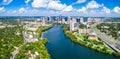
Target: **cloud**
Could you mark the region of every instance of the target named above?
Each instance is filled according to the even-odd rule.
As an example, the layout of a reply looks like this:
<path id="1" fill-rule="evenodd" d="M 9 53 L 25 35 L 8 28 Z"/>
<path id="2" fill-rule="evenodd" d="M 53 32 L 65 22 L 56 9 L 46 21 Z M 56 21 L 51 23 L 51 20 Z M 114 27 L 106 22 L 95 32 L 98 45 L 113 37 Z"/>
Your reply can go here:
<path id="1" fill-rule="evenodd" d="M 82 3 L 86 2 L 86 0 L 79 0 L 75 3 Z"/>
<path id="2" fill-rule="evenodd" d="M 99 4 L 95 1 L 93 0 L 89 2 L 86 6 L 86 8 L 91 9 L 102 7 L 105 6 L 103 4 Z"/>
<path id="3" fill-rule="evenodd" d="M 81 8 L 77 10 L 77 12 L 88 13 L 88 12 L 93 13 L 95 13 L 98 8 L 103 7 L 105 6 L 103 4 L 99 4 L 95 1 L 93 0 L 89 2 L 85 5 L 87 6 L 84 6 Z M 106 8 L 105 7 L 103 11 L 107 12 L 108 14 L 109 10 Z"/>
<path id="4" fill-rule="evenodd" d="M 72 4 L 72 5 L 77 4 L 83 3 L 87 1 L 85 0 L 77 0 L 77 2 L 73 3 Z"/>
<path id="5" fill-rule="evenodd" d="M 4 12 L 5 10 L 5 8 L 4 7 L 0 7 L 0 13 Z"/>
<path id="6" fill-rule="evenodd" d="M 52 1 L 50 2 L 49 2 L 47 7 L 48 9 L 59 10 L 60 11 L 67 7 L 67 5 L 65 4 L 61 4 L 60 1 Z"/>
<path id="7" fill-rule="evenodd" d="M 66 4 L 63 4 L 59 1 L 61 0 L 33 0 L 32 5 L 33 8 L 44 8 L 49 10 L 62 11 L 68 11 L 66 12 L 73 10 L 73 9 L 72 5 L 67 6 Z"/>
<path id="8" fill-rule="evenodd" d="M 33 0 L 32 5 L 32 7 L 37 8 L 43 8 L 47 7 L 48 0 Z"/>
<path id="9" fill-rule="evenodd" d="M 10 10 L 6 10 L 5 14 L 12 14 L 10 15 L 15 14 L 19 13 L 18 10 L 8 9 Z"/>
<path id="10" fill-rule="evenodd" d="M 97 12 L 94 10 L 90 10 L 91 13 Z"/>
<path id="11" fill-rule="evenodd" d="M 26 13 L 28 11 L 24 8 L 21 8 L 17 11 L 20 13 Z"/>
<path id="12" fill-rule="evenodd" d="M 73 10 L 73 7 L 70 5 L 68 6 L 64 9 L 62 11 L 68 12 Z"/>
<path id="13" fill-rule="evenodd" d="M 1 14 L 0 15 L 1 16 L 39 16 L 37 15 L 42 16 L 55 16 L 59 15 L 59 13 L 55 11 L 51 10 L 46 10 L 32 9 L 21 8 L 17 10 L 11 9 L 10 9 L 5 12 Z"/>
<path id="14" fill-rule="evenodd" d="M 87 11 L 86 7 L 82 7 L 82 8 L 77 10 L 77 12 L 87 13 Z"/>
<path id="15" fill-rule="evenodd" d="M 120 13 L 120 7 L 116 6 L 115 8 L 114 6 L 113 12 L 118 13 Z"/>
<path id="16" fill-rule="evenodd" d="M 15 10 L 11 13 L 17 13 L 17 11 Z"/>
<path id="17" fill-rule="evenodd" d="M 13 0 L 3 0 L 2 3 L 3 5 L 7 5 L 11 3 Z"/>
<path id="18" fill-rule="evenodd" d="M 4 7 L 0 7 L 0 11 L 4 10 Z"/>
<path id="19" fill-rule="evenodd" d="M 24 0 L 24 3 L 29 4 L 31 4 L 32 8 L 27 6 L 20 8 L 16 10 L 15 10 L 11 8 L 9 12 L 9 10 L 5 10 L 5 9 L 4 7 L 0 7 L 0 14 L 2 11 L 2 15 L 19 15 L 17 16 L 26 15 L 24 16 L 29 15 L 27 16 L 31 15 L 33 16 L 38 15 L 45 16 L 58 15 L 60 14 L 65 15 L 69 15 L 74 16 L 72 15 L 81 16 L 104 16 L 102 17 L 107 16 L 113 16 L 111 15 L 115 16 L 118 15 L 116 16 L 120 16 L 120 7 L 118 6 L 115 7 L 111 10 L 102 4 L 98 3 L 96 0 L 92 0 L 90 1 L 85 5 L 79 8 L 77 8 L 79 7 L 75 8 L 71 5 L 67 5 L 67 4 L 61 2 L 61 0 Z M 88 0 L 78 0 L 74 3 L 77 4 L 78 4 L 86 2 Z M 9 0 L 4 0 L 4 2 L 7 1 L 11 1 Z M 3 12 L 4 11 L 6 12 Z M 113 12 L 115 13 L 112 13 Z"/>
<path id="20" fill-rule="evenodd" d="M 103 7 L 102 12 L 103 13 L 111 13 L 110 9 L 106 7 Z"/>
<path id="21" fill-rule="evenodd" d="M 25 2 L 28 6 L 28 3 L 32 0 L 25 0 Z"/>

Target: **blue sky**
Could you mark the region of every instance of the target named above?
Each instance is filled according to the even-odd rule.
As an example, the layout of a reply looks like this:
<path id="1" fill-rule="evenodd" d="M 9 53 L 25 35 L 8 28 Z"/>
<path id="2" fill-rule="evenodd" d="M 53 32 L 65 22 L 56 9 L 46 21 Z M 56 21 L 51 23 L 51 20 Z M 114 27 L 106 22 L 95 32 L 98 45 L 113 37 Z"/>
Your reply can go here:
<path id="1" fill-rule="evenodd" d="M 64 16 L 85 16 L 100 17 L 120 17 L 120 0 L 0 0 L 0 16 L 56 16 L 62 14 Z"/>

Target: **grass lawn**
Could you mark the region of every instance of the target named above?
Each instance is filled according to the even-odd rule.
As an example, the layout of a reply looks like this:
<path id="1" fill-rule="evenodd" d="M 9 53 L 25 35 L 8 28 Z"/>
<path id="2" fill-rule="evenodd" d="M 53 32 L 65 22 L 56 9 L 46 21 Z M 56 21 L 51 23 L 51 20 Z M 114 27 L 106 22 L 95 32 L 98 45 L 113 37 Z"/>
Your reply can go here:
<path id="1" fill-rule="evenodd" d="M 82 39 L 85 39 L 84 36 L 78 36 Z"/>

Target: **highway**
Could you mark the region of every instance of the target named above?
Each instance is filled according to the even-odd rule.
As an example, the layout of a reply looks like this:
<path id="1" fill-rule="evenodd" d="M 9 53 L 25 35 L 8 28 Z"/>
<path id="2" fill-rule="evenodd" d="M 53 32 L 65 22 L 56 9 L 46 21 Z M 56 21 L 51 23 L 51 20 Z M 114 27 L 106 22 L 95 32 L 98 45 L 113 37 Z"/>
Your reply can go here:
<path id="1" fill-rule="evenodd" d="M 101 31 L 96 28 L 93 27 L 97 25 L 98 24 L 93 24 L 91 27 L 92 31 L 94 31 L 101 40 L 107 45 L 115 51 L 118 52 L 120 52 L 120 41 L 116 40 L 113 38 L 104 33 L 100 32 Z"/>

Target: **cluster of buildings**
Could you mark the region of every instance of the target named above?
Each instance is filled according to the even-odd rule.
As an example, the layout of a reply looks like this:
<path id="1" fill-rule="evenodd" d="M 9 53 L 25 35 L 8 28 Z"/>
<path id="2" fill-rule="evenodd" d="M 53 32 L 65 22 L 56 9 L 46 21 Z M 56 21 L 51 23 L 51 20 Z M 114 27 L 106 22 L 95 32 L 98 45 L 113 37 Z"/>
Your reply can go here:
<path id="1" fill-rule="evenodd" d="M 46 21 L 43 17 L 42 19 L 28 20 L 26 21 L 24 20 L 20 22 L 21 24 L 22 26 L 23 24 L 23 29 L 24 29 L 23 33 L 25 41 L 26 42 L 33 42 L 38 41 L 36 30 L 41 26 L 49 26 L 49 24 L 47 24 L 47 19 Z"/>
<path id="2" fill-rule="evenodd" d="M 19 22 L 21 23 L 19 24 L 23 25 L 27 25 L 31 26 L 32 24 L 32 27 L 36 27 L 36 28 L 40 26 L 47 26 L 46 21 L 47 20 L 41 19 L 43 20 L 39 19 L 34 19 L 36 20 L 28 20 L 24 21 L 24 20 Z"/>
<path id="3" fill-rule="evenodd" d="M 18 25 L 14 25 L 6 24 L 2 22 L 0 22 L 0 29 L 8 27 L 8 28 L 17 26 Z"/>
<path id="4" fill-rule="evenodd" d="M 0 22 L 0 28 L 5 28 L 5 24 L 4 26 L 2 22 Z"/>
<path id="5" fill-rule="evenodd" d="M 76 32 L 80 35 L 86 35 L 86 33 L 89 37 L 87 38 L 90 40 L 97 40 L 98 39 L 97 34 L 93 31 L 92 30 L 90 27 L 92 23 L 93 25 L 93 23 L 96 24 L 94 23 L 99 24 L 102 20 L 102 18 L 98 18 L 88 17 L 89 18 L 80 17 L 76 18 L 78 17 L 74 18 L 76 17 L 68 17 L 67 19 L 63 18 L 62 17 L 61 21 L 57 19 L 57 21 L 58 23 L 69 24 L 69 30 L 75 32 Z M 87 27 L 82 28 L 81 27 L 80 29 L 81 25 L 85 25 Z"/>

